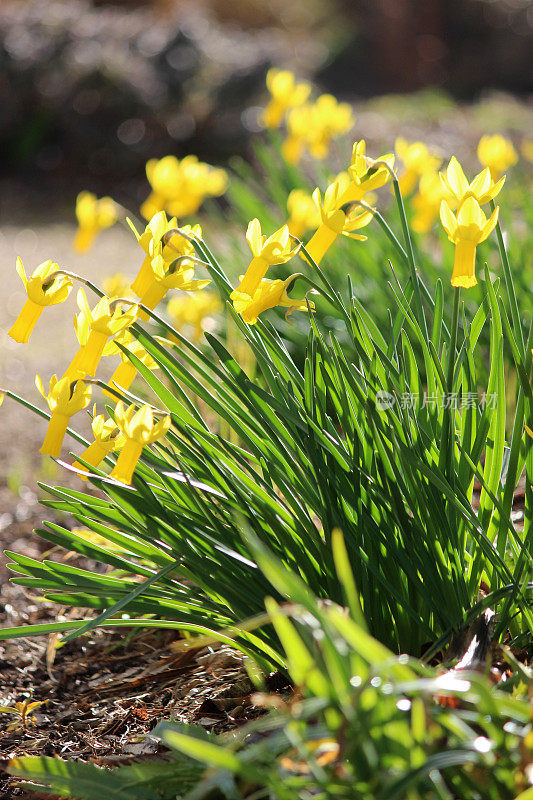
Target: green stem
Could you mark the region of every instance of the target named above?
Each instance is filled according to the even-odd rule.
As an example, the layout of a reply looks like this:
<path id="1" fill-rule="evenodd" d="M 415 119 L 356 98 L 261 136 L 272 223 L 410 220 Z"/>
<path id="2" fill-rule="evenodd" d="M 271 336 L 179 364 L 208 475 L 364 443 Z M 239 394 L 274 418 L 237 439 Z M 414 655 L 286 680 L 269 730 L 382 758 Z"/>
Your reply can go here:
<path id="1" fill-rule="evenodd" d="M 308 279 L 306 275 L 302 274 L 302 278 L 319 291 L 332 305 L 338 309 L 343 316 L 347 324 L 349 330 L 351 325 L 351 319 L 343 304 L 340 296 L 333 287 L 323 271 L 308 252 L 306 248 L 297 237 L 291 237 L 300 243 L 300 253 L 304 254 L 306 259 L 313 269 L 319 276 L 327 291 L 332 296 L 330 297 L 312 281 Z"/>
<path id="2" fill-rule="evenodd" d="M 384 231 L 392 243 L 403 260 L 409 265 L 409 259 L 408 254 L 387 222 L 381 213 L 377 209 L 373 211 L 373 216 Z"/>
<path id="3" fill-rule="evenodd" d="M 442 434 L 439 462 L 439 467 L 447 476 L 449 484 L 453 488 L 455 480 L 453 461 L 454 455 L 454 425 L 453 421 L 454 411 L 450 406 L 453 387 L 456 355 L 460 298 L 460 287 L 454 289 L 454 301 L 450 343 L 450 348 L 448 354 L 447 374 L 446 383 L 447 401 L 444 411 Z M 456 512 L 454 506 L 450 503 L 448 509 L 448 516 L 451 530 L 456 532 Z"/>
<path id="4" fill-rule="evenodd" d="M 510 266 L 499 219 L 496 225 L 496 231 L 506 288 L 508 299 L 510 305 L 512 321 L 516 339 L 521 350 L 521 355 L 524 356 L 525 352 L 525 345 L 515 289 Z M 494 200 L 490 200 L 490 206 L 493 213 L 495 209 Z"/>
<path id="5" fill-rule="evenodd" d="M 457 337 L 458 329 L 458 322 L 460 299 L 460 286 L 454 289 L 454 301 L 452 322 L 450 348 L 448 358 L 447 385 L 447 391 L 451 392 L 453 385 L 453 378 L 454 374 Z"/>
<path id="6" fill-rule="evenodd" d="M 422 302 L 418 275 L 415 263 L 413 248 L 406 216 L 403 200 L 399 186 L 398 180 L 394 178 L 393 183 L 394 192 L 400 216 L 409 265 L 411 273 L 415 299 L 416 316 L 425 336 L 427 343 L 429 339 L 426 320 Z"/>

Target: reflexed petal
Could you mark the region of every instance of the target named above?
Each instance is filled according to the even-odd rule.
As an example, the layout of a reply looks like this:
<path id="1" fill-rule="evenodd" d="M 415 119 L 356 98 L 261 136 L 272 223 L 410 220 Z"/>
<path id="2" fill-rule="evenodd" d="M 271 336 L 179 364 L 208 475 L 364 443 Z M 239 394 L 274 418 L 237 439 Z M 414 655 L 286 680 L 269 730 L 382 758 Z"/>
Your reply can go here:
<path id="1" fill-rule="evenodd" d="M 473 193 L 478 198 L 484 195 L 491 186 L 491 177 L 489 168 L 486 168 L 474 178 L 469 187 L 469 191 Z"/>
<path id="2" fill-rule="evenodd" d="M 257 257 L 260 253 L 262 246 L 262 235 L 260 221 L 255 217 L 248 225 L 246 237 L 253 254 Z"/>
<path id="3" fill-rule="evenodd" d="M 169 414 L 155 424 L 149 438 L 149 442 L 152 443 L 163 437 L 167 432 L 171 425 L 171 418 Z"/>
<path id="4" fill-rule="evenodd" d="M 482 233 L 480 241 L 483 241 L 488 238 L 488 237 L 497 224 L 499 213 L 499 206 L 497 206 L 489 218 L 484 225 L 482 229 Z"/>
<path id="5" fill-rule="evenodd" d="M 128 225 L 134 234 L 138 242 L 140 240 L 141 236 L 137 231 L 137 230 L 134 224 L 130 219 L 129 217 L 126 217 L 126 221 Z"/>
<path id="6" fill-rule="evenodd" d="M 313 201 L 318 209 L 322 212 L 322 201 L 320 189 L 318 187 L 313 191 L 312 196 Z"/>
<path id="7" fill-rule="evenodd" d="M 455 216 L 448 206 L 447 202 L 443 200 L 440 206 L 440 216 L 441 222 L 449 237 L 453 240 L 453 238 L 457 229 L 457 221 Z"/>
<path id="8" fill-rule="evenodd" d="M 468 190 L 468 183 L 463 170 L 460 164 L 456 158 L 452 156 L 446 172 L 447 182 L 452 192 L 459 198 L 463 196 Z"/>
<path id="9" fill-rule="evenodd" d="M 196 291 L 200 290 L 204 288 L 212 282 L 208 279 L 202 279 L 200 280 L 194 280 L 183 283 L 183 285 L 179 287 L 183 291 Z"/>
<path id="10" fill-rule="evenodd" d="M 144 404 L 137 412 L 131 421 L 131 431 L 135 440 L 146 442 L 153 427 L 153 414 L 150 406 Z"/>
<path id="11" fill-rule="evenodd" d="M 84 289 L 80 288 L 77 293 L 77 303 L 84 316 L 91 318 L 91 314 L 90 309 Z"/>
<path id="12" fill-rule="evenodd" d="M 22 262 L 20 258 L 18 257 L 17 256 L 16 265 L 16 270 L 23 283 L 26 288 L 28 281 L 28 280 L 26 276 L 24 267 Z"/>
<path id="13" fill-rule="evenodd" d="M 286 224 L 280 228 L 273 233 L 264 243 L 264 247 L 269 244 L 278 243 L 280 247 L 283 251 L 287 246 L 289 241 L 289 230 Z"/>
<path id="14" fill-rule="evenodd" d="M 43 383 L 41 377 L 37 374 L 35 378 L 35 385 L 37 389 L 42 396 L 42 397 L 46 399 L 47 395 L 46 391 L 45 391 Z"/>
<path id="15" fill-rule="evenodd" d="M 498 195 L 502 188 L 506 180 L 506 176 L 504 175 L 494 184 L 492 186 L 486 196 L 486 201 L 493 199 Z"/>

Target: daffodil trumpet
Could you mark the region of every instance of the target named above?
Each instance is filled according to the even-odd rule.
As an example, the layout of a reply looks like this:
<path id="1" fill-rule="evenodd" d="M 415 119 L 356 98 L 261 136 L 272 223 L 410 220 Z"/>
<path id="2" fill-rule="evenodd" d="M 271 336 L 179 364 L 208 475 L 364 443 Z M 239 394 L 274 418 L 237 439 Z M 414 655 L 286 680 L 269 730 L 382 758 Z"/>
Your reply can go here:
<path id="1" fill-rule="evenodd" d="M 488 220 L 480 207 L 479 203 L 474 197 L 470 196 L 461 204 L 456 217 L 444 199 L 441 204 L 440 215 L 442 224 L 451 242 L 455 244 L 455 254 L 453 271 L 451 281 L 452 286 L 457 287 L 469 288 L 476 285 L 475 266 L 476 248 L 478 244 L 486 240 L 491 232 L 497 224 L 499 208 L 495 208 Z"/>
<path id="2" fill-rule="evenodd" d="M 326 190 L 323 201 L 319 188 L 314 190 L 313 199 L 320 212 L 322 222 L 305 247 L 304 255 L 308 255 L 317 266 L 326 253 L 336 240 L 338 236 L 342 234 L 361 241 L 367 240 L 365 236 L 353 233 L 353 231 L 366 225 L 372 220 L 373 210 L 369 211 L 364 210 L 353 214 L 349 210 L 347 214 L 341 209 L 346 206 L 353 207 L 352 203 L 342 203 L 340 199 L 344 193 L 344 186 L 343 181 L 335 180 Z"/>
<path id="3" fill-rule="evenodd" d="M 31 334 L 45 307 L 37 304 L 27 298 L 15 322 L 9 332 L 11 338 L 20 343 L 27 343 Z"/>
<path id="4" fill-rule="evenodd" d="M 340 232 L 332 228 L 328 224 L 322 223 L 313 235 L 305 247 L 304 254 L 310 256 L 314 263 L 318 265 L 326 253 L 336 240 Z"/>
<path id="5" fill-rule="evenodd" d="M 337 196 L 337 206 L 341 207 L 347 203 L 361 200 L 366 194 L 384 186 L 390 178 L 396 181 L 396 174 L 393 168 L 395 157 L 393 153 L 384 155 L 377 159 L 372 159 L 366 156 L 366 144 L 364 139 L 354 143 L 351 160 L 348 170 L 350 180 L 347 186 L 344 186 Z"/>
<path id="6" fill-rule="evenodd" d="M 256 217 L 249 223 L 246 234 L 246 238 L 251 249 L 253 257 L 245 273 L 240 279 L 239 286 L 229 295 L 236 309 L 245 307 L 252 302 L 257 289 L 264 280 L 270 266 L 287 263 L 298 252 L 298 248 L 291 248 L 290 243 L 290 233 L 287 225 L 282 226 L 269 237 L 263 235 L 259 221 Z"/>
<path id="7" fill-rule="evenodd" d="M 76 361 L 76 369 L 85 376 L 94 376 L 105 346 L 109 338 L 107 334 L 99 331 L 91 331 L 86 343 L 80 353 L 80 357 Z"/>
<path id="8" fill-rule="evenodd" d="M 65 375 L 71 378 L 83 377 L 87 375 L 94 376 L 108 340 L 113 336 L 125 330 L 137 319 L 139 310 L 137 303 L 128 298 L 115 298 L 111 300 L 104 296 L 91 311 L 84 290 L 80 289 L 78 293 L 77 300 L 80 311 L 77 318 L 77 328 L 79 333 L 84 331 L 80 338 L 80 349 L 67 369 Z M 129 306 L 130 310 L 122 311 L 121 305 Z"/>
<path id="9" fill-rule="evenodd" d="M 73 382 L 66 376 L 58 380 L 55 374 L 50 380 L 48 393 L 46 393 L 41 379 L 37 374 L 35 381 L 37 389 L 46 401 L 51 412 L 51 416 L 44 441 L 39 452 L 56 457 L 60 455 L 62 443 L 71 417 L 79 411 L 87 407 L 90 401 L 92 387 L 79 380 Z"/>
<path id="10" fill-rule="evenodd" d="M 110 476 L 121 483 L 130 484 L 138 461 L 145 445 L 153 443 L 164 436 L 170 427 L 172 418 L 168 415 L 158 422 L 154 424 L 152 408 L 146 404 L 137 410 L 134 404 L 125 409 L 123 403 L 119 401 L 116 406 L 114 414 L 116 424 L 126 439 L 121 449 L 115 466 Z"/>
<path id="11" fill-rule="evenodd" d="M 140 442 L 138 442 L 133 439 L 127 439 L 120 452 L 115 466 L 110 476 L 121 483 L 131 484 L 134 471 L 141 456 L 144 445 Z"/>
<path id="12" fill-rule="evenodd" d="M 153 216 L 140 235 L 129 218 L 127 221 L 139 244 L 146 254 L 137 276 L 131 284 L 131 289 L 138 297 L 142 297 L 150 285 L 153 278 L 151 266 L 153 258 L 161 254 L 165 262 L 172 260 L 172 251 L 178 249 L 174 247 L 169 251 L 163 241 L 163 236 L 169 230 L 175 229 L 177 222 L 175 217 L 168 219 L 165 211 L 158 211 Z M 193 254 L 195 250 L 186 239 L 182 238 L 183 245 L 177 250 L 182 254 L 189 251 Z M 192 227 L 186 226 L 187 230 L 196 231 L 202 232 L 199 226 Z"/>
<path id="13" fill-rule="evenodd" d="M 127 360 L 128 361 L 122 361 L 116 368 L 109 380 L 110 383 L 113 383 L 125 389 L 129 389 L 137 373 L 137 369 L 131 361 Z"/>
<path id="14" fill-rule="evenodd" d="M 57 264 L 49 260 L 39 265 L 28 279 L 21 259 L 17 257 L 16 268 L 17 272 L 23 283 L 27 298 L 22 308 L 9 332 L 10 337 L 20 343 L 27 343 L 32 332 L 45 307 L 58 304 L 64 302 L 68 297 L 72 288 L 72 281 L 63 275 L 56 277 L 58 273 Z"/>
<path id="15" fill-rule="evenodd" d="M 113 451 L 114 447 L 105 448 L 100 442 L 94 440 L 79 457 L 89 465 L 94 468 L 98 468 L 101 463 L 108 454 Z M 83 472 L 87 472 L 89 467 L 76 460 L 72 465 L 73 468 Z M 80 475 L 81 480 L 87 480 L 86 475 Z"/>
<path id="16" fill-rule="evenodd" d="M 117 367 L 109 380 L 109 383 L 118 385 L 121 389 L 128 390 L 137 373 L 137 368 L 129 357 L 131 353 L 151 370 L 157 369 L 158 365 L 145 349 L 133 336 L 130 331 L 125 331 L 124 333 L 108 344 L 107 352 L 103 355 L 120 354 L 121 362 Z M 103 393 L 114 400 L 115 394 L 112 390 L 108 391 L 106 387 Z"/>
<path id="17" fill-rule="evenodd" d="M 39 450 L 40 453 L 49 455 L 55 457 L 59 457 L 62 443 L 67 431 L 70 417 L 59 412 L 53 412 L 51 415 L 45 438 Z"/>
<path id="18" fill-rule="evenodd" d="M 105 419 L 103 415 L 96 416 L 96 405 L 93 410 L 93 414 L 92 429 L 95 439 L 79 457 L 91 467 L 97 468 L 106 456 L 110 453 L 121 448 L 125 442 L 125 438 L 116 425 L 113 419 Z M 86 467 L 76 460 L 72 466 L 76 469 L 86 472 Z M 88 479 L 84 476 L 80 476 L 84 480 Z"/>
<path id="19" fill-rule="evenodd" d="M 341 228 L 340 232 L 336 232 L 328 223 L 323 223 L 317 230 L 311 239 L 304 248 L 306 257 L 310 257 L 314 263 L 318 265 L 327 251 L 333 244 L 340 234 L 351 235 Z M 372 206 L 361 200 L 346 203 L 338 210 L 345 215 L 345 220 L 349 223 L 351 210 L 359 207 L 372 216 L 376 215 L 376 211 Z M 353 237 L 364 241 L 366 237 L 357 235 Z"/>
<path id="20" fill-rule="evenodd" d="M 302 277 L 309 281 L 307 277 L 301 273 L 294 273 L 284 280 L 276 280 L 262 279 L 251 296 L 244 294 L 234 297 L 233 304 L 236 312 L 240 314 L 244 322 L 251 324 L 256 324 L 259 314 L 278 305 L 287 308 L 286 318 L 295 310 L 307 310 L 308 306 L 313 312 L 315 304 L 305 298 L 297 299 L 289 297 L 288 292 L 297 278 Z M 317 292 L 312 289 L 307 294 Z"/>

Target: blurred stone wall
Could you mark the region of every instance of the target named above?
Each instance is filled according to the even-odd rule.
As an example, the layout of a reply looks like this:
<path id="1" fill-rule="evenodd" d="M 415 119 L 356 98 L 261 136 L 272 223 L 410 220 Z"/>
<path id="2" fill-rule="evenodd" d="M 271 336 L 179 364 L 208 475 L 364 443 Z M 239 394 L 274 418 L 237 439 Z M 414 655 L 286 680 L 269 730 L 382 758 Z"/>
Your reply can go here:
<path id="1" fill-rule="evenodd" d="M 115 196 L 131 195 L 131 184 L 139 181 L 147 158 L 172 152 L 181 155 L 191 151 L 210 161 L 223 161 L 228 155 L 241 151 L 257 117 L 247 109 L 263 95 L 266 70 L 275 63 L 294 65 L 307 74 L 326 58 L 328 49 L 321 47 L 296 48 L 294 30 L 298 17 L 287 25 L 273 24 L 274 12 L 263 13 L 260 27 L 251 26 L 247 16 L 253 3 L 242 3 L 245 22 L 238 16 L 239 3 L 220 4 L 238 15 L 221 20 L 215 5 L 164 1 L 156 3 L 94 3 L 89 0 L 0 0 L 0 168 L 4 174 L 52 182 L 56 190 L 84 187 L 107 192 L 112 184 Z"/>
<path id="2" fill-rule="evenodd" d="M 341 0 L 341 10 L 347 20 L 344 45 L 321 73 L 323 81 L 340 84 L 361 96 L 368 97 L 378 93 L 410 92 L 429 86 L 441 87 L 459 99 L 471 100 L 485 90 L 496 89 L 528 95 L 533 92 L 533 2 L 529 0 Z"/>
<path id="3" fill-rule="evenodd" d="M 320 88 L 350 100 L 390 92 L 408 92 L 428 86 L 441 87 L 462 99 L 470 99 L 489 87 L 524 93 L 533 91 L 533 3 L 529 0 L 290 0 L 129 0 L 0 0 L 0 174 L 25 182 L 29 193 L 33 188 L 64 195 L 68 204 L 81 186 L 101 194 L 111 191 L 117 199 L 142 199 L 144 164 L 149 157 L 192 152 L 211 162 L 222 163 L 232 154 L 244 151 L 250 134 L 257 129 L 257 105 L 265 100 L 264 77 L 270 65 L 293 67 L 301 77 L 313 77 Z"/>

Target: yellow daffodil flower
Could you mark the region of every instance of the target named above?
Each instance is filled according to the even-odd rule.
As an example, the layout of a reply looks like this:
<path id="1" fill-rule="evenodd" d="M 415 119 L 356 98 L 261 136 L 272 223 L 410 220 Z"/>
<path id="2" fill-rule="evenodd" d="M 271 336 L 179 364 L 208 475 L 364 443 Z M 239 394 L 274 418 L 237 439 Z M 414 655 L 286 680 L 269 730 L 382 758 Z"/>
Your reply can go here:
<path id="1" fill-rule="evenodd" d="M 128 389 L 136 376 L 137 370 L 128 357 L 116 344 L 119 343 L 135 356 L 151 370 L 159 368 L 158 365 L 145 349 L 129 330 L 126 330 L 114 339 L 108 342 L 102 354 L 105 356 L 119 354 L 121 359 L 121 362 L 110 378 L 109 383 L 116 384 L 124 389 Z M 104 394 L 116 400 L 115 395 L 111 392 L 104 390 Z"/>
<path id="2" fill-rule="evenodd" d="M 314 159 L 324 159 L 328 155 L 331 143 L 333 139 L 347 132 L 353 127 L 354 119 L 351 106 L 347 103 L 339 103 L 333 95 L 325 94 L 318 97 L 314 104 L 305 104 L 290 111 L 287 117 L 287 127 L 288 135 L 282 147 L 282 153 L 287 162 L 295 164 L 299 162 L 306 148 Z"/>
<path id="3" fill-rule="evenodd" d="M 297 164 L 301 159 L 306 148 L 308 132 L 312 123 L 311 117 L 312 115 L 310 104 L 306 104 L 299 107 L 291 109 L 287 116 L 287 135 L 282 145 L 282 154 L 285 160 L 290 164 Z"/>
<path id="4" fill-rule="evenodd" d="M 163 244 L 163 237 L 172 230 L 178 227 L 176 216 L 168 220 L 165 212 L 161 211 L 153 216 L 142 234 L 138 234 L 132 223 L 128 221 L 140 245 L 146 254 L 144 261 L 137 276 L 131 285 L 132 289 L 138 297 L 142 297 L 151 285 L 153 278 L 151 262 L 154 257 L 161 255 L 164 261 L 169 263 L 173 261 L 180 255 L 195 255 L 194 244 L 184 237 L 178 234 L 173 235 L 168 244 Z M 183 231 L 197 239 L 201 239 L 202 235 L 201 227 L 197 225 L 192 226 L 188 225 L 183 227 Z"/>
<path id="5" fill-rule="evenodd" d="M 446 188 L 438 172 L 424 174 L 420 179 L 418 191 L 412 200 L 412 206 L 415 212 L 412 219 L 412 229 L 418 233 L 425 234 L 430 230 L 438 216 L 442 200 L 446 200 L 450 209 L 454 210 L 457 205 L 457 201 L 453 194 Z"/>
<path id="6" fill-rule="evenodd" d="M 306 246 L 306 250 L 310 257 L 318 264 L 337 238 L 341 234 L 360 241 L 365 241 L 367 237 L 352 232 L 367 225 L 372 219 L 372 212 L 360 208 L 356 208 L 347 213 L 339 208 L 339 197 L 343 194 L 343 181 L 336 181 L 328 187 L 322 200 L 320 191 L 318 187 L 313 194 L 313 198 L 320 212 L 322 223 L 316 231 Z"/>
<path id="7" fill-rule="evenodd" d="M 85 345 L 88 339 L 90 331 L 89 322 L 86 316 L 85 317 L 81 312 L 74 316 L 73 322 L 76 336 L 79 344 L 79 348 L 66 371 L 65 374 L 69 376 L 73 381 L 79 377 L 84 377 L 77 367 Z M 106 355 L 106 349 L 105 347 L 102 355 Z"/>
<path id="8" fill-rule="evenodd" d="M 106 295 L 110 297 L 132 297 L 132 292 L 129 279 L 123 272 L 116 272 L 103 280 L 102 287 Z"/>
<path id="9" fill-rule="evenodd" d="M 307 310 L 307 304 L 305 299 L 293 299 L 288 296 L 288 289 L 297 275 L 292 275 L 284 281 L 264 279 L 260 281 L 252 296 L 243 295 L 233 300 L 233 304 L 236 311 L 247 324 L 255 324 L 260 313 L 276 306 L 281 306 L 289 309 L 287 316 L 295 310 Z M 314 303 L 310 301 L 310 309 L 314 310 Z"/>
<path id="10" fill-rule="evenodd" d="M 511 141 L 501 135 L 497 134 L 492 136 L 488 135 L 482 136 L 478 144 L 477 151 L 478 159 L 483 166 L 489 168 L 491 175 L 493 181 L 497 181 L 503 174 L 508 169 L 518 162 L 518 155 Z"/>
<path id="11" fill-rule="evenodd" d="M 520 148 L 522 155 L 525 159 L 531 163 L 533 163 L 533 139 L 524 139 L 521 144 Z"/>
<path id="12" fill-rule="evenodd" d="M 301 189 L 295 189 L 290 192 L 287 201 L 287 208 L 289 215 L 288 223 L 289 232 L 293 235 L 299 238 L 309 230 L 317 227 L 320 223 L 320 212 L 313 199 L 312 195 Z"/>
<path id="13" fill-rule="evenodd" d="M 350 131 L 354 124 L 352 108 L 348 103 L 343 102 L 339 103 L 333 95 L 325 94 L 318 97 L 311 110 L 312 125 L 308 132 L 308 145 L 311 156 L 316 159 L 323 159 L 328 156 L 331 143 L 333 139 Z"/>
<path id="14" fill-rule="evenodd" d="M 395 159 L 394 154 L 385 154 L 374 160 L 368 159 L 366 155 L 366 144 L 364 139 L 354 143 L 350 165 L 348 171 L 351 181 L 339 198 L 339 207 L 348 203 L 362 200 L 367 192 L 374 191 L 387 183 L 392 177 L 390 171 L 384 164 L 388 165 L 390 169 L 394 168 Z"/>
<path id="15" fill-rule="evenodd" d="M 198 341 L 212 320 L 211 315 L 221 312 L 222 304 L 217 294 L 213 292 L 200 290 L 194 293 L 172 297 L 167 306 L 167 311 L 175 328 L 180 330 L 185 326 L 192 328 L 192 336 L 194 340 Z"/>
<path id="16" fill-rule="evenodd" d="M 81 456 L 88 464 L 94 467 L 98 467 L 102 461 L 109 453 L 120 449 L 124 444 L 126 440 L 124 434 L 122 434 L 112 419 L 105 419 L 104 415 L 100 415 L 96 416 L 96 404 L 93 409 L 93 419 L 91 425 L 93 434 L 95 438 L 93 442 L 88 446 Z M 85 472 L 87 468 L 76 460 L 72 466 Z M 87 480 L 84 476 L 80 476 L 83 480 Z"/>
<path id="17" fill-rule="evenodd" d="M 403 163 L 405 169 L 399 179 L 400 190 L 404 196 L 411 194 L 414 190 L 419 179 L 424 175 L 436 171 L 442 162 L 441 158 L 429 150 L 426 144 L 420 141 L 409 143 L 403 137 L 396 138 L 395 147 L 396 154 Z"/>
<path id="18" fill-rule="evenodd" d="M 500 191 L 505 180 L 505 175 L 494 183 L 489 169 L 485 168 L 469 183 L 460 164 L 454 155 L 450 160 L 446 172 L 440 174 L 445 188 L 454 196 L 460 207 L 468 198 L 472 197 L 477 201 L 479 205 L 483 205 L 495 198 Z"/>
<path id="19" fill-rule="evenodd" d="M 72 379 L 88 376 L 94 376 L 99 362 L 109 338 L 121 332 L 134 323 L 138 316 L 138 305 L 128 306 L 124 311 L 120 302 L 114 303 L 113 298 L 103 297 L 91 312 L 84 290 L 80 288 L 77 295 L 77 302 L 80 309 L 80 313 L 77 318 L 76 328 L 81 342 L 85 337 L 85 333 L 88 332 L 86 340 L 67 369 L 65 375 Z"/>
<path id="20" fill-rule="evenodd" d="M 152 409 L 148 405 L 144 405 L 138 411 L 133 404 L 126 409 L 120 400 L 116 406 L 114 415 L 116 424 L 125 437 L 125 441 L 110 477 L 125 484 L 130 484 L 136 466 L 145 445 L 153 443 L 164 436 L 170 427 L 171 423 L 171 417 L 167 415 L 154 425 Z"/>
<path id="21" fill-rule="evenodd" d="M 75 250 L 79 253 L 84 253 L 90 249 L 97 234 L 101 231 L 112 226 L 118 220 L 118 205 L 109 197 L 97 198 L 94 194 L 84 191 L 79 194 L 76 201 L 76 215 L 78 222 L 78 227 L 73 244 Z"/>
<path id="22" fill-rule="evenodd" d="M 271 99 L 263 113 L 261 119 L 265 127 L 272 129 L 280 126 L 287 111 L 292 108 L 302 105 L 307 99 L 311 90 L 310 84 L 306 82 L 297 83 L 294 74 L 290 71 L 273 68 L 268 71 L 266 79 L 267 87 L 271 95 Z"/>
<path id="23" fill-rule="evenodd" d="M 227 174 L 223 169 L 215 168 L 198 160 L 197 156 L 189 155 L 180 160 L 173 156 L 166 156 L 160 160 L 152 159 L 147 162 L 146 173 L 153 191 L 141 207 L 141 212 L 146 219 L 150 219 L 156 213 L 164 209 L 173 216 L 182 217 L 195 214 L 206 197 L 214 197 L 222 195 L 226 190 L 228 181 Z"/>
<path id="24" fill-rule="evenodd" d="M 476 285 L 475 266 L 476 246 L 487 238 L 497 223 L 499 208 L 497 207 L 488 219 L 481 209 L 479 203 L 474 197 L 470 196 L 460 205 L 457 216 L 451 211 L 445 200 L 441 202 L 440 215 L 442 224 L 446 231 L 451 242 L 455 244 L 455 256 L 453 272 L 451 280 L 451 286 L 469 288 Z"/>
<path id="25" fill-rule="evenodd" d="M 25 287 L 27 298 L 15 322 L 8 333 L 11 338 L 20 343 L 27 343 L 34 327 L 45 307 L 64 302 L 68 297 L 73 285 L 71 279 L 64 275 L 59 275 L 48 283 L 51 275 L 59 270 L 58 264 L 48 260 L 39 265 L 28 280 L 21 259 L 17 258 L 16 269 Z"/>
<path id="26" fill-rule="evenodd" d="M 259 284 L 266 274 L 270 266 L 285 263 L 295 255 L 297 248 L 291 248 L 290 236 L 288 226 L 284 225 L 268 238 L 262 234 L 261 226 L 258 219 L 254 219 L 249 224 L 247 229 L 246 238 L 253 254 L 253 258 L 245 274 L 241 279 L 238 287 L 230 295 L 231 300 L 235 301 L 250 302 Z"/>
<path id="27" fill-rule="evenodd" d="M 184 291 L 196 291 L 205 287 L 210 283 L 210 279 L 194 280 L 194 262 L 187 259 L 182 261 L 174 268 L 172 263 L 165 262 L 163 255 L 157 255 L 151 261 L 152 280 L 141 299 L 141 304 L 152 311 L 171 289 L 180 289 Z M 140 318 L 144 320 L 148 319 L 147 313 L 141 310 Z"/>
<path id="28" fill-rule="evenodd" d="M 50 380 L 48 394 L 45 390 L 41 378 L 37 375 L 35 381 L 36 387 L 46 401 L 51 412 L 51 416 L 45 438 L 39 452 L 56 457 L 60 455 L 62 443 L 71 417 L 89 405 L 91 397 L 92 386 L 87 385 L 80 380 L 73 383 L 67 375 L 59 380 L 55 374 Z"/>

